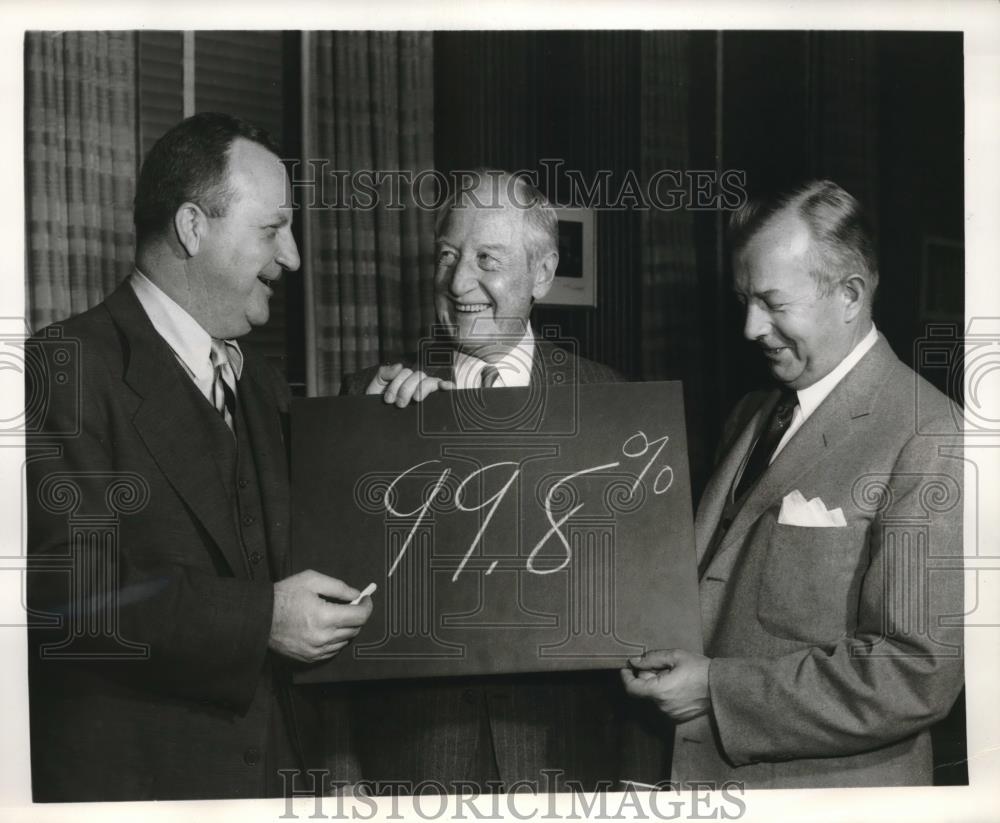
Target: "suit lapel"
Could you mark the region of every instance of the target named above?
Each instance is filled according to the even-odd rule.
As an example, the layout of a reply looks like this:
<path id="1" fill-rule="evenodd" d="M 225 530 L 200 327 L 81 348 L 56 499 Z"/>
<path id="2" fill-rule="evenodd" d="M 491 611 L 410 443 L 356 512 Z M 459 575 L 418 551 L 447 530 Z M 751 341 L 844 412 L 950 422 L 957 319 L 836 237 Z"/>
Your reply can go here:
<path id="1" fill-rule="evenodd" d="M 777 391 L 765 398 L 764 402 L 749 418 L 738 437 L 727 451 L 723 459 L 714 472 L 702 496 L 702 502 L 698 509 L 695 524 L 695 536 L 697 552 L 697 560 L 699 567 L 722 517 L 731 487 L 738 471 L 769 415 L 779 396 Z"/>
<path id="2" fill-rule="evenodd" d="M 748 531 L 767 510 L 778 505 L 785 495 L 794 490 L 801 477 L 824 462 L 840 442 L 852 432 L 859 420 L 869 414 L 879 387 L 883 384 L 882 375 L 896 358 L 881 336 L 876 344 L 855 367 L 834 389 L 792 437 L 747 496 L 706 571 L 723 578 L 727 577 Z M 740 442 L 741 448 L 734 448 L 727 458 L 727 468 L 730 460 L 736 460 L 720 498 L 724 501 L 736 470 L 749 449 L 752 439 L 744 444 L 746 432 Z M 777 394 L 760 410 L 759 415 L 769 412 L 777 398 Z M 718 524 L 718 514 L 710 522 Z M 762 424 L 758 415 L 757 426 Z"/>
<path id="3" fill-rule="evenodd" d="M 288 550 L 288 514 L 290 510 L 289 491 L 287 480 L 287 465 L 280 419 L 275 402 L 269 397 L 258 370 L 258 363 L 247 358 L 243 375 L 239 382 L 239 391 L 248 438 L 251 444 L 265 518 L 268 549 L 271 553 L 274 567 L 282 577 L 287 570 Z"/>
<path id="4" fill-rule="evenodd" d="M 245 575 L 245 564 L 235 531 L 230 503 L 220 470 L 220 444 L 212 426 L 205 423 L 211 420 L 197 404 L 200 399 L 187 378 L 169 347 L 156 332 L 127 282 L 106 299 L 107 307 L 124 337 L 128 347 L 124 381 L 143 399 L 133 418 L 133 424 L 154 460 L 170 484 L 184 501 L 218 546 L 234 574 Z"/>

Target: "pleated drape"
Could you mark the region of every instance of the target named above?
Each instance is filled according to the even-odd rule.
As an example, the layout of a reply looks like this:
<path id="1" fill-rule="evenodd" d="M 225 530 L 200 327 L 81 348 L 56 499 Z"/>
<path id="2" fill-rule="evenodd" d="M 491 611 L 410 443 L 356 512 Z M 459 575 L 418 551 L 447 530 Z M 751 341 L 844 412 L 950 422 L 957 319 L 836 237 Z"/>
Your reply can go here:
<path id="1" fill-rule="evenodd" d="M 367 184 L 351 185 L 352 175 L 365 172 L 407 172 L 412 178 L 433 168 L 433 40 L 430 32 L 310 32 L 306 47 L 311 91 L 307 100 L 306 160 L 325 172 L 323 202 L 308 211 L 307 265 L 311 267 L 305 307 L 311 319 L 308 343 L 313 365 L 308 388 L 311 395 L 337 393 L 343 376 L 388 357 L 415 350 L 433 318 L 433 212 L 416 204 L 407 185 L 400 186 L 400 209 L 394 206 L 388 185 L 381 187 L 375 197 L 363 190 Z"/>
<path id="2" fill-rule="evenodd" d="M 134 255 L 132 219 L 136 154 L 135 34 L 128 32 L 27 32 L 25 48 L 26 105 L 25 116 L 26 226 L 26 256 L 25 285 L 27 320 L 33 331 L 78 313 L 100 302 L 131 270 Z"/>

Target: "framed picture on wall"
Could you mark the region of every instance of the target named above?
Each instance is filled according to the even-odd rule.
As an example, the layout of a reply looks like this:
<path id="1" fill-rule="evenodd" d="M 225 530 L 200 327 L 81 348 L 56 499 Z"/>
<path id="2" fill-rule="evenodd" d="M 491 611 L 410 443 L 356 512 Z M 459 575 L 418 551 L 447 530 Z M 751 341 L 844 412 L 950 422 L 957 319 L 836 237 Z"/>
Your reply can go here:
<path id="1" fill-rule="evenodd" d="M 596 239 L 594 210 L 583 208 L 556 207 L 555 211 L 559 221 L 559 262 L 553 285 L 548 294 L 538 302 L 545 304 L 575 306 L 596 306 L 597 293 L 596 282 Z"/>

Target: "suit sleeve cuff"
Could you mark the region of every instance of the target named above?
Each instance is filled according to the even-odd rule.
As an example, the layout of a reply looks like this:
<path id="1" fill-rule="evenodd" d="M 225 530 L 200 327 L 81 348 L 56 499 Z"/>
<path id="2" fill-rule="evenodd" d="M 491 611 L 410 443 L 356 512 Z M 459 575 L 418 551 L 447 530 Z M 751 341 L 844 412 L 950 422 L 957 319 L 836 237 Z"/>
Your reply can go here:
<path id="1" fill-rule="evenodd" d="M 749 707 L 745 705 L 740 696 L 752 688 L 743 661 L 738 658 L 712 658 L 709 669 L 709 691 L 713 724 L 721 752 L 728 762 L 735 766 L 747 765 L 756 761 L 748 747 L 749 737 L 746 720 Z"/>

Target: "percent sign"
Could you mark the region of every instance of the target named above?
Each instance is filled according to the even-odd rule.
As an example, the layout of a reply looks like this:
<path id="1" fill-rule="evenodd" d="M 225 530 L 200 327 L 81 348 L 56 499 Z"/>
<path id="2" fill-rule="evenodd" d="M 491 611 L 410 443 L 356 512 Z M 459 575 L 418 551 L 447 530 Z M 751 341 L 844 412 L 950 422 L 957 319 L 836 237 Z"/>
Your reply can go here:
<path id="1" fill-rule="evenodd" d="M 650 441 L 644 432 L 640 430 L 626 440 L 622 447 L 622 453 L 628 458 L 640 458 L 647 454 L 653 446 L 658 446 L 652 456 L 638 475 L 631 489 L 631 494 L 634 495 L 640 484 L 653 465 L 657 460 L 669 441 L 669 435 Z M 668 465 L 659 470 L 653 480 L 653 492 L 658 495 L 664 493 L 672 486 L 674 475 L 672 467 Z M 638 442 L 634 447 L 629 445 Z"/>

